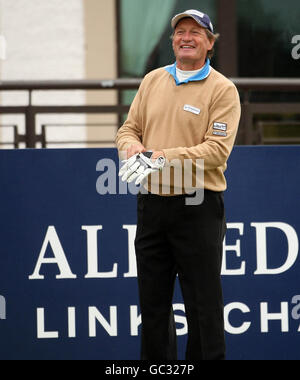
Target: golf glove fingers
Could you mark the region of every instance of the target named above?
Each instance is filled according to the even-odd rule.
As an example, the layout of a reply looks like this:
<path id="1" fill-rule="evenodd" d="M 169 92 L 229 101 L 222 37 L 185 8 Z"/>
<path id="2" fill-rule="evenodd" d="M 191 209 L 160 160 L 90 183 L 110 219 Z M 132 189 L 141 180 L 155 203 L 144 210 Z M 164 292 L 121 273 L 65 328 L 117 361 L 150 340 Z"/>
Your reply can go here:
<path id="1" fill-rule="evenodd" d="M 164 167 L 165 163 L 165 158 L 161 156 L 154 161 L 151 158 L 153 152 L 143 152 L 145 153 L 140 153 L 133 156 L 130 159 L 123 161 L 124 165 L 120 168 L 119 176 L 122 176 L 122 181 L 127 181 L 129 184 L 135 180 L 135 184 L 138 185 L 142 183 L 146 177 L 151 174 L 160 170 Z"/>

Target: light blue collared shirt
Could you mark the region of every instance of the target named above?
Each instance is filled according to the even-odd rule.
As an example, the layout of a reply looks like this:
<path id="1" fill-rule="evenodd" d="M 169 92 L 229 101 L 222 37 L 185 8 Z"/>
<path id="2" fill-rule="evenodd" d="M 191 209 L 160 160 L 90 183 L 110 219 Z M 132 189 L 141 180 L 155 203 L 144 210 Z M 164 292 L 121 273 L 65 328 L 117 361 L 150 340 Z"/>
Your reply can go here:
<path id="1" fill-rule="evenodd" d="M 206 63 L 202 69 L 195 75 L 181 82 L 177 77 L 176 72 L 177 63 L 176 62 L 172 65 L 166 66 L 164 69 L 172 75 L 175 81 L 177 86 L 181 85 L 182 84 L 194 81 L 200 81 L 206 79 L 209 75 L 211 71 L 210 61 L 211 60 L 207 58 Z"/>

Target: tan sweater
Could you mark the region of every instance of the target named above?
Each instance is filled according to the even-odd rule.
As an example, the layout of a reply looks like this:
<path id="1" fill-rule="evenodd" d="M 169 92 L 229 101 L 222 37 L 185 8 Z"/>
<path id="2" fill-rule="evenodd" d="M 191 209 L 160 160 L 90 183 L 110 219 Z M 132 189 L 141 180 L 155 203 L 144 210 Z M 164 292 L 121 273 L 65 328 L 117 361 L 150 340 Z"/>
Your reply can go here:
<path id="1" fill-rule="evenodd" d="M 132 144 L 141 143 L 149 150 L 162 150 L 165 154 L 168 163 L 177 158 L 183 164 L 185 159 L 191 159 L 195 163 L 197 159 L 204 159 L 204 188 L 215 191 L 224 191 L 227 187 L 224 172 L 227 166 L 226 162 L 232 150 L 236 136 L 240 118 L 240 99 L 236 88 L 232 82 L 212 68 L 209 76 L 203 80 L 177 85 L 172 75 L 163 68 L 159 68 L 146 75 L 132 104 L 126 121 L 117 133 L 116 142 L 120 155 Z"/>

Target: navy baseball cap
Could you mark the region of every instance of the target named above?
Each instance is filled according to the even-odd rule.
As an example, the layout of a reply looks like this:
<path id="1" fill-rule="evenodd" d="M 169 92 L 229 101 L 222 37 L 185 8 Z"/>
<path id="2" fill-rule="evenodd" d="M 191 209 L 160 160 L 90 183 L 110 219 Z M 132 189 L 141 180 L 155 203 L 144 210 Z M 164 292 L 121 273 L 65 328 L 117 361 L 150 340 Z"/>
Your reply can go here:
<path id="1" fill-rule="evenodd" d="M 172 27 L 174 30 L 176 26 L 181 19 L 188 17 L 192 18 L 201 26 L 207 29 L 211 32 L 214 33 L 214 29 L 211 21 L 208 15 L 197 10 L 192 9 L 190 10 L 186 10 L 185 12 L 178 14 L 174 16 L 171 22 Z"/>

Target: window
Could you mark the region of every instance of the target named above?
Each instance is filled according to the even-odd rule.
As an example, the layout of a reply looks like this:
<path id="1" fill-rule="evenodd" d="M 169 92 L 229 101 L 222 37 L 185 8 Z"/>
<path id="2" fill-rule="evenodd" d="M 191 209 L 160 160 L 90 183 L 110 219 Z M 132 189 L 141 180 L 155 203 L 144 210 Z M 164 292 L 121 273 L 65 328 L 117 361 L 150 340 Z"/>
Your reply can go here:
<path id="1" fill-rule="evenodd" d="M 170 38 L 172 31 L 170 24 L 171 17 L 187 9 L 197 9 L 209 14 L 216 32 L 220 32 L 221 36 L 215 47 L 216 52 L 211 65 L 217 70 L 230 77 L 299 78 L 300 68 L 300 29 L 299 24 L 300 4 L 299 0 L 225 0 L 162 0 L 119 0 L 120 34 L 120 52 L 119 73 L 120 77 L 142 77 L 151 70 L 173 63 L 175 59 L 173 53 Z M 274 92 L 250 93 L 249 101 L 264 103 L 295 103 L 293 111 L 289 113 L 278 112 L 275 107 L 270 114 L 253 114 L 253 129 L 258 137 L 256 143 L 300 143 L 300 113 L 295 114 L 300 98 L 300 93 Z M 122 103 L 130 104 L 135 93 L 124 91 L 122 95 Z"/>

